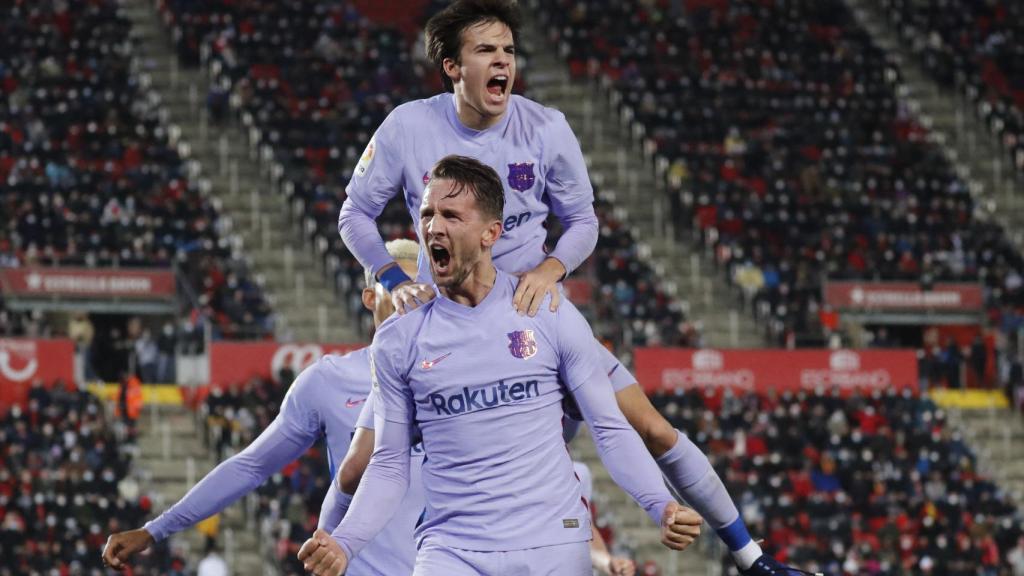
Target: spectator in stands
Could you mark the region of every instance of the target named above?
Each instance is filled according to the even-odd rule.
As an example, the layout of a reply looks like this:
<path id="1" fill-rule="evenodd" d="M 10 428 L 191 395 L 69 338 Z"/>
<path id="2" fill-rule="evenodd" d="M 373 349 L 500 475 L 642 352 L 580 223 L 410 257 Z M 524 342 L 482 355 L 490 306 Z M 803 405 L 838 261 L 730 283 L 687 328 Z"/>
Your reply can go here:
<path id="1" fill-rule="evenodd" d="M 116 527 L 119 522 L 136 523 L 142 520 L 149 507 L 148 499 L 132 493 L 126 480 L 131 459 L 130 450 L 124 450 L 98 399 L 86 392 L 66 389 L 63 384 L 50 390 L 40 385 L 33 385 L 27 407 L 14 406 L 0 416 L 0 559 L 0 576 L 36 573 L 90 573 L 101 568 L 99 556 L 103 532 Z M 165 547 L 159 547 L 140 568 L 139 574 L 172 574 L 172 559 Z"/>

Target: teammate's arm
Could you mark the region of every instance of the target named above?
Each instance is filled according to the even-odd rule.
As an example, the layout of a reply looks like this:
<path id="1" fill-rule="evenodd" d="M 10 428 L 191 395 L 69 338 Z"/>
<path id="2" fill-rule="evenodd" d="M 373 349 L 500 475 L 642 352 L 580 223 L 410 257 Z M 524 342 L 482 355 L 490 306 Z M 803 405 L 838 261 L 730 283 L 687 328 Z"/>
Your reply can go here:
<path id="1" fill-rule="evenodd" d="M 567 303 L 559 308 L 556 318 L 560 376 L 574 398 L 592 434 L 602 462 L 618 485 L 628 493 L 662 529 L 662 542 L 669 548 L 680 550 L 692 543 L 699 534 L 701 519 L 697 513 L 676 503 L 665 486 L 659 468 L 647 452 L 639 436 L 628 423 L 617 406 L 610 382 L 597 356 L 590 327 L 572 304 Z"/>
<path id="2" fill-rule="evenodd" d="M 196 484 L 183 498 L 142 528 L 113 534 L 109 537 L 102 554 L 103 561 L 112 568 L 123 569 L 134 555 L 146 549 L 155 542 L 194 525 L 204 519 L 219 512 L 261 484 L 279 469 L 301 456 L 315 441 L 319 433 L 315 415 L 303 406 L 302 391 L 311 366 L 298 378 L 286 397 L 281 412 L 267 428 L 244 450 L 220 464 Z"/>
<path id="3" fill-rule="evenodd" d="M 599 223 L 593 208 L 593 191 L 581 149 L 575 136 L 563 116 L 559 115 L 558 119 L 551 124 L 545 137 L 545 152 L 546 162 L 549 167 L 545 175 L 545 193 L 553 212 L 563 225 L 564 231 L 551 254 L 533 270 L 522 275 L 514 297 L 514 303 L 520 313 L 528 312 L 531 316 L 535 315 L 547 293 L 552 295 L 550 310 L 555 311 L 560 302 L 556 284 L 580 265 L 592 252 L 598 239 Z"/>

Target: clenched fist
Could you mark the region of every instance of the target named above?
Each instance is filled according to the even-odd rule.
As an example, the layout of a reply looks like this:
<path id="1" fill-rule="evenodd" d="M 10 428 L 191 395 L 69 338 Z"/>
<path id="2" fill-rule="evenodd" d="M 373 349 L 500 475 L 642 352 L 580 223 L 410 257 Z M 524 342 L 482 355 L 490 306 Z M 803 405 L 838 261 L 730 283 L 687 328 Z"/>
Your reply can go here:
<path id="1" fill-rule="evenodd" d="M 298 554 L 298 559 L 303 563 L 304 569 L 316 576 L 340 576 L 344 574 L 348 564 L 348 559 L 340 546 L 330 536 L 324 529 L 318 529 L 303 545 Z"/>
<path id="2" fill-rule="evenodd" d="M 703 519 L 697 512 L 690 508 L 682 506 L 675 502 L 670 502 L 666 507 L 663 513 L 661 531 L 662 535 L 661 542 L 667 547 L 674 550 L 683 550 L 695 541 L 700 533 L 700 529 Z"/>
<path id="3" fill-rule="evenodd" d="M 118 533 L 110 535 L 102 551 L 102 559 L 104 564 L 112 569 L 123 570 L 132 556 L 147 549 L 154 541 L 152 535 L 144 529 L 137 529 Z"/>

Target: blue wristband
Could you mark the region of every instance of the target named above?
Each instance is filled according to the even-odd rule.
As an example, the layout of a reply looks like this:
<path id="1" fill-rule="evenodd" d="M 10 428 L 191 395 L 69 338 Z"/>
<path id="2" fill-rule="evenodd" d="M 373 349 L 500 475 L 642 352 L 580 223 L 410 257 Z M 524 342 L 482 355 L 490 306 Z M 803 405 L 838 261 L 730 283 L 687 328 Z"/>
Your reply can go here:
<path id="1" fill-rule="evenodd" d="M 379 276 L 379 281 L 385 288 L 390 293 L 394 288 L 403 283 L 411 280 L 402 270 L 399 266 L 396 265 L 389 268 Z"/>

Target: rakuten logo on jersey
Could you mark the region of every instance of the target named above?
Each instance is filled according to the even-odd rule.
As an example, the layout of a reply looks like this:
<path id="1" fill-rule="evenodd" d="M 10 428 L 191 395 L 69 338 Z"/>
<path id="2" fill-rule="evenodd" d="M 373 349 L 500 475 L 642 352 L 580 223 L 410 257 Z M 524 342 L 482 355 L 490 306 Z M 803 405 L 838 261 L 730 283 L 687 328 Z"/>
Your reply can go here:
<path id="1" fill-rule="evenodd" d="M 440 393 L 432 393 L 427 396 L 427 401 L 437 414 L 451 416 L 520 401 L 539 396 L 539 384 L 537 380 L 529 380 L 524 382 L 517 382 L 510 385 L 501 380 L 497 383 L 473 388 L 463 387 L 460 392 L 446 396 Z"/>
<path id="2" fill-rule="evenodd" d="M 323 350 L 321 346 L 314 344 L 301 345 L 291 344 L 287 344 L 279 347 L 275 352 L 271 361 L 271 374 L 274 380 L 278 380 L 280 372 L 284 367 L 288 367 L 296 375 L 323 356 Z"/>
<path id="3" fill-rule="evenodd" d="M 691 363 L 692 369 L 679 369 L 667 368 L 662 373 L 662 386 L 669 389 L 716 388 L 736 388 L 746 390 L 753 390 L 755 386 L 755 377 L 752 371 L 748 369 L 726 370 L 724 357 L 722 353 L 714 350 L 700 350 L 693 353 Z"/>
<path id="4" fill-rule="evenodd" d="M 806 388 L 829 387 L 852 388 L 879 388 L 888 387 L 892 381 L 889 371 L 882 369 L 863 371 L 861 367 L 861 359 L 858 353 L 846 350 L 841 350 L 830 353 L 828 369 L 803 369 L 800 375 L 801 385 Z"/>

